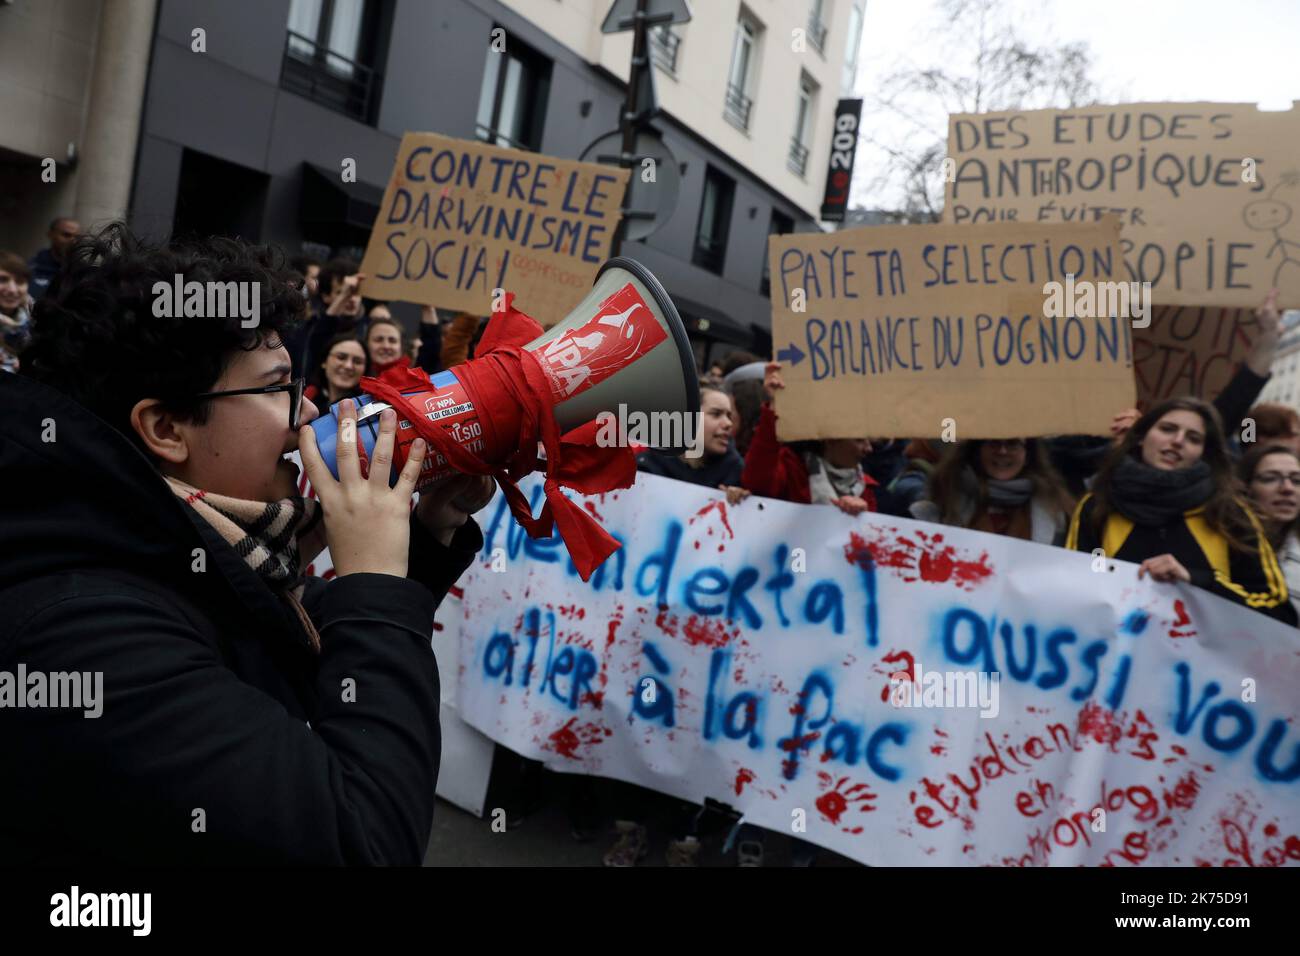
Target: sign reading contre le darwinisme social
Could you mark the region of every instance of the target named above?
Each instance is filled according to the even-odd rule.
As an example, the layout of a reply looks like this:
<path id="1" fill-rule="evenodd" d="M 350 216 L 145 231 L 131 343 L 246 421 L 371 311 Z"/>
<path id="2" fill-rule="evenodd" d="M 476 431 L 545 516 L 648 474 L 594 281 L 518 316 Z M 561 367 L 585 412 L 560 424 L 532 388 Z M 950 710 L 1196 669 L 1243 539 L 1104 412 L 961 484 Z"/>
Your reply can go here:
<path id="1" fill-rule="evenodd" d="M 547 326 L 560 320 L 587 294 L 598 268 L 608 257 L 629 172 L 614 167 L 579 162 L 426 133 L 407 133 L 403 138 L 361 268 L 367 297 L 409 301 L 482 315 L 492 312 L 496 288 L 515 293 L 517 307 Z"/>

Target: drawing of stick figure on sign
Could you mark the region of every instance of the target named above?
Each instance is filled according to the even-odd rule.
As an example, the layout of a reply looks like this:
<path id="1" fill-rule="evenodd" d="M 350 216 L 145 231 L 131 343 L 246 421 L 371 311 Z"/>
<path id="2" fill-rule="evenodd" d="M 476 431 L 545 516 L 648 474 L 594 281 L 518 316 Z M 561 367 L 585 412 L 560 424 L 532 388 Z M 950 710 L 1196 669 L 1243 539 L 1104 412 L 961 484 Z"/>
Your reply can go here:
<path id="1" fill-rule="evenodd" d="M 1273 275 L 1271 286 L 1280 287 L 1284 270 L 1289 266 L 1300 271 L 1300 241 L 1283 238 L 1280 229 L 1290 223 L 1293 217 L 1292 206 L 1274 197 L 1278 190 L 1284 187 L 1295 188 L 1300 185 L 1300 171 L 1292 170 L 1283 174 L 1265 199 L 1256 200 L 1246 205 L 1243 210 L 1243 219 L 1250 229 L 1262 231 L 1271 231 L 1276 241 L 1268 249 L 1266 256 L 1271 259 L 1275 253 L 1280 253 L 1280 259 Z"/>

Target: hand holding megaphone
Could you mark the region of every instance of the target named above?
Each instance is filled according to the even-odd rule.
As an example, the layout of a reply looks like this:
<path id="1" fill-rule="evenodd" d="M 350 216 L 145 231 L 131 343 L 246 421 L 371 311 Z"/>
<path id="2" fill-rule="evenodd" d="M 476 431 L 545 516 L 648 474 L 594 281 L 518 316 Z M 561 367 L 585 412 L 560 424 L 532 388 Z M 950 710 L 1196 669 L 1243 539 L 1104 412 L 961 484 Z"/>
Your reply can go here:
<path id="1" fill-rule="evenodd" d="M 355 436 L 358 457 L 367 461 L 379 438 L 379 415 L 386 407 L 396 410 L 398 419 L 392 471 L 400 470 L 417 436 L 431 445 L 416 488 L 425 488 L 456 473 L 493 476 L 504 492 L 519 523 L 534 537 L 549 536 L 556 524 L 584 581 L 618 545 L 590 516 L 561 493 L 561 485 L 587 494 L 629 487 L 635 479 L 635 459 L 629 447 L 600 447 L 596 441 L 596 417 L 602 412 L 623 415 L 698 415 L 700 398 L 693 353 L 680 319 L 666 292 L 650 272 L 632 260 L 615 257 L 601 266 L 590 294 L 561 322 L 545 332 L 535 321 L 515 309 L 508 294 L 504 311 L 493 314 L 474 360 L 430 377 L 410 368 L 394 378 L 363 378 Z M 536 518 L 515 483 L 540 465 L 539 442 L 544 449 L 546 504 Z M 338 408 L 311 423 L 326 463 L 331 463 L 340 438 Z"/>
<path id="2" fill-rule="evenodd" d="M 405 577 L 408 570 L 410 503 L 426 452 L 423 440 L 417 440 L 390 488 L 389 475 L 377 470 L 367 476 L 360 467 L 355 443 L 346 441 L 338 445 L 337 456 L 331 454 L 328 466 L 319 451 L 316 430 L 306 426 L 300 433 L 300 455 L 308 477 L 324 511 L 325 534 L 336 574 L 373 573 Z M 379 433 L 371 452 L 376 462 L 392 460 L 396 425 L 396 415 L 392 412 L 379 416 Z M 355 430 L 355 408 L 352 400 L 344 400 L 335 410 L 341 422 L 340 433 L 347 436 Z"/>
<path id="3" fill-rule="evenodd" d="M 495 494 L 496 486 L 489 476 L 456 475 L 422 492 L 416 510 L 417 516 L 423 525 L 444 545 L 448 544 L 457 529 L 464 525 L 470 516 L 485 507 Z"/>

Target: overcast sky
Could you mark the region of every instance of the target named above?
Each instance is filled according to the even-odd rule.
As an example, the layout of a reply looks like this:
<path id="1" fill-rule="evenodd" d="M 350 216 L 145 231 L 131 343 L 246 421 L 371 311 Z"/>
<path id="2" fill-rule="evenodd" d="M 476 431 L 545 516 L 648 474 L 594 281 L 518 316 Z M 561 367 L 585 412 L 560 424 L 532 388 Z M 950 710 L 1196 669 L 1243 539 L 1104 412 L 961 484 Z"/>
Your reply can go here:
<path id="1" fill-rule="evenodd" d="M 1007 0 L 1017 11 L 1016 22 L 1026 39 L 1040 43 L 1088 42 L 1095 61 L 1094 77 L 1112 102 L 1179 101 L 1250 102 L 1283 109 L 1300 96 L 1300 0 L 1047 0 Z M 934 0 L 867 0 L 856 92 L 868 98 L 863 110 L 870 108 L 869 92 L 890 72 L 909 67 L 943 66 L 942 59 L 927 41 L 937 17 Z M 870 170 L 855 170 L 855 201 L 877 206 L 884 197 L 859 196 Z"/>

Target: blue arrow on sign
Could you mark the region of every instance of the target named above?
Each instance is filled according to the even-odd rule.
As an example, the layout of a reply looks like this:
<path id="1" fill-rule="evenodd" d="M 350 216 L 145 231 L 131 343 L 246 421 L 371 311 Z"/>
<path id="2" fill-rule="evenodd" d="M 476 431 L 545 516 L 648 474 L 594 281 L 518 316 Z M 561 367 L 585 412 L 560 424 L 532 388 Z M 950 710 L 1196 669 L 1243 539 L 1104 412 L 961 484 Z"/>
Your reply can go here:
<path id="1" fill-rule="evenodd" d="M 777 360 L 783 362 L 788 361 L 791 366 L 797 365 L 806 355 L 792 342 L 788 348 L 782 349 L 777 352 Z"/>

